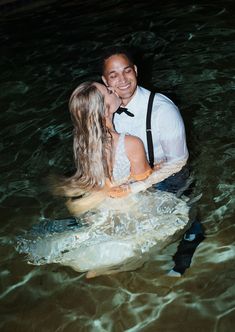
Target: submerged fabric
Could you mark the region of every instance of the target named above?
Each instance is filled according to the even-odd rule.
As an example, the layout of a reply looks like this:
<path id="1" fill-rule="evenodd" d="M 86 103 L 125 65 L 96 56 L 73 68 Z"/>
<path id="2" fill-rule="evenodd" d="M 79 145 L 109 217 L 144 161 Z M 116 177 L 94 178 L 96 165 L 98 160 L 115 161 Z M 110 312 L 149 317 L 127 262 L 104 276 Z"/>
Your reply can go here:
<path id="1" fill-rule="evenodd" d="M 17 248 L 19 252 L 26 253 L 30 263 L 38 265 L 50 263 L 57 263 L 71 267 L 75 270 L 80 272 L 94 270 L 99 274 L 104 274 L 114 270 L 119 271 L 132 270 L 142 265 L 150 256 L 153 251 L 155 253 L 175 239 L 180 233 L 185 231 L 189 223 L 188 212 L 189 209 L 187 203 L 181 199 L 176 198 L 175 194 L 157 191 L 153 192 L 147 191 L 126 198 L 118 199 L 107 199 L 100 208 L 86 213 L 82 216 L 79 228 L 62 232 L 41 234 L 29 233 L 27 238 L 25 237 L 18 240 Z"/>

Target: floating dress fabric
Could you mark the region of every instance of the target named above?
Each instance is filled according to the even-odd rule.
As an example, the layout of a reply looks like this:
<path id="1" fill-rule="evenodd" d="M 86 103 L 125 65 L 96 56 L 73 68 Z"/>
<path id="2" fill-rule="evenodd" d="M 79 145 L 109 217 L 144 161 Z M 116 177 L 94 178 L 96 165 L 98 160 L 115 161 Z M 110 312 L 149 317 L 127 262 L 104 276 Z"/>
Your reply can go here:
<path id="1" fill-rule="evenodd" d="M 58 232 L 29 232 L 27 236 L 18 240 L 17 250 L 22 253 L 26 253 L 30 263 L 37 265 L 52 263 L 57 263 L 70 267 L 79 272 L 92 271 L 97 275 L 121 271 L 133 270 L 141 266 L 152 254 L 157 252 L 174 240 L 189 226 L 189 208 L 186 202 L 167 192 L 147 190 L 127 197 L 115 199 L 108 198 L 97 208 L 82 215 L 78 222 L 77 229 L 72 223 L 72 229 Z M 114 168 L 114 174 L 115 181 L 120 183 L 121 178 L 126 178 L 130 173 L 130 165 L 125 153 L 125 135 L 120 135 L 116 151 L 116 156 Z M 129 173 L 126 171 L 129 166 Z"/>

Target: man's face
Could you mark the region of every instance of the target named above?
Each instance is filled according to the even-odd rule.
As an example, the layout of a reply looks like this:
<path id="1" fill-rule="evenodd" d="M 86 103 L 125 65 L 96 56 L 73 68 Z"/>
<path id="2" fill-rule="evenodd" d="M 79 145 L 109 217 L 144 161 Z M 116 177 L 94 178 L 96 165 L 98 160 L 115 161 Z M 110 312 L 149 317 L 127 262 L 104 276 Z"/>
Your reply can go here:
<path id="1" fill-rule="evenodd" d="M 112 87 L 122 100 L 123 105 L 126 105 L 131 99 L 133 95 L 136 90 L 137 84 L 137 67 L 130 62 L 127 57 L 123 54 L 119 54 L 117 55 L 113 55 L 108 58 L 105 62 L 104 66 L 104 70 L 102 78 L 103 82 L 108 86 Z"/>

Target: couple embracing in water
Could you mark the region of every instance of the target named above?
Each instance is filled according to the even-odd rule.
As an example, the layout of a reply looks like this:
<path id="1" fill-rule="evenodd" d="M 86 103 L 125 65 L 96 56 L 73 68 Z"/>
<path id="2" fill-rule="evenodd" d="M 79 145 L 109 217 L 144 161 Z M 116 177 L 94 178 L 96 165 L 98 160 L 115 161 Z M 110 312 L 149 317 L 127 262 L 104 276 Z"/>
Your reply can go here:
<path id="1" fill-rule="evenodd" d="M 137 85 L 137 68 L 130 54 L 122 50 L 112 50 L 103 57 L 102 79 L 104 83 L 90 82 L 83 83 L 76 88 L 70 97 L 69 108 L 74 128 L 74 156 L 76 171 L 74 175 L 62 181 L 56 191 L 68 198 L 67 207 L 74 216 L 81 216 L 89 226 L 74 233 L 56 235 L 47 250 L 43 240 L 39 240 L 36 251 L 29 248 L 27 252 L 34 262 L 39 250 L 45 263 L 55 262 L 70 266 L 78 271 L 86 271 L 88 277 L 133 269 L 143 264 L 149 253 L 166 245 L 177 232 L 187 230 L 174 257 L 175 265 L 168 275 L 180 276 L 190 264 L 193 253 L 203 238 L 202 230 L 199 221 L 189 221 L 189 209 L 185 201 L 176 197 L 175 193 L 179 192 L 184 187 L 189 175 L 187 165 L 188 153 L 183 121 L 176 105 L 167 97 L 159 93 L 153 93 Z M 41 264 L 40 258 L 36 263 Z"/>

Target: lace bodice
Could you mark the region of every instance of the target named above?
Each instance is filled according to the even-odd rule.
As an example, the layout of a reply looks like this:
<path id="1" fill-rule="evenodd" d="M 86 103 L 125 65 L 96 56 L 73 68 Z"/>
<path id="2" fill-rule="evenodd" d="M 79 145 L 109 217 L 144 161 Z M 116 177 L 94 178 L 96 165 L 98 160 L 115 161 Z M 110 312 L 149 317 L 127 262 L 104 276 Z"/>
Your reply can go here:
<path id="1" fill-rule="evenodd" d="M 130 175 L 130 162 L 126 154 L 125 147 L 125 133 L 121 133 L 123 134 L 120 134 L 116 149 L 115 155 L 115 159 L 113 169 L 113 179 L 116 184 L 120 184 L 126 182 L 126 181 Z"/>

